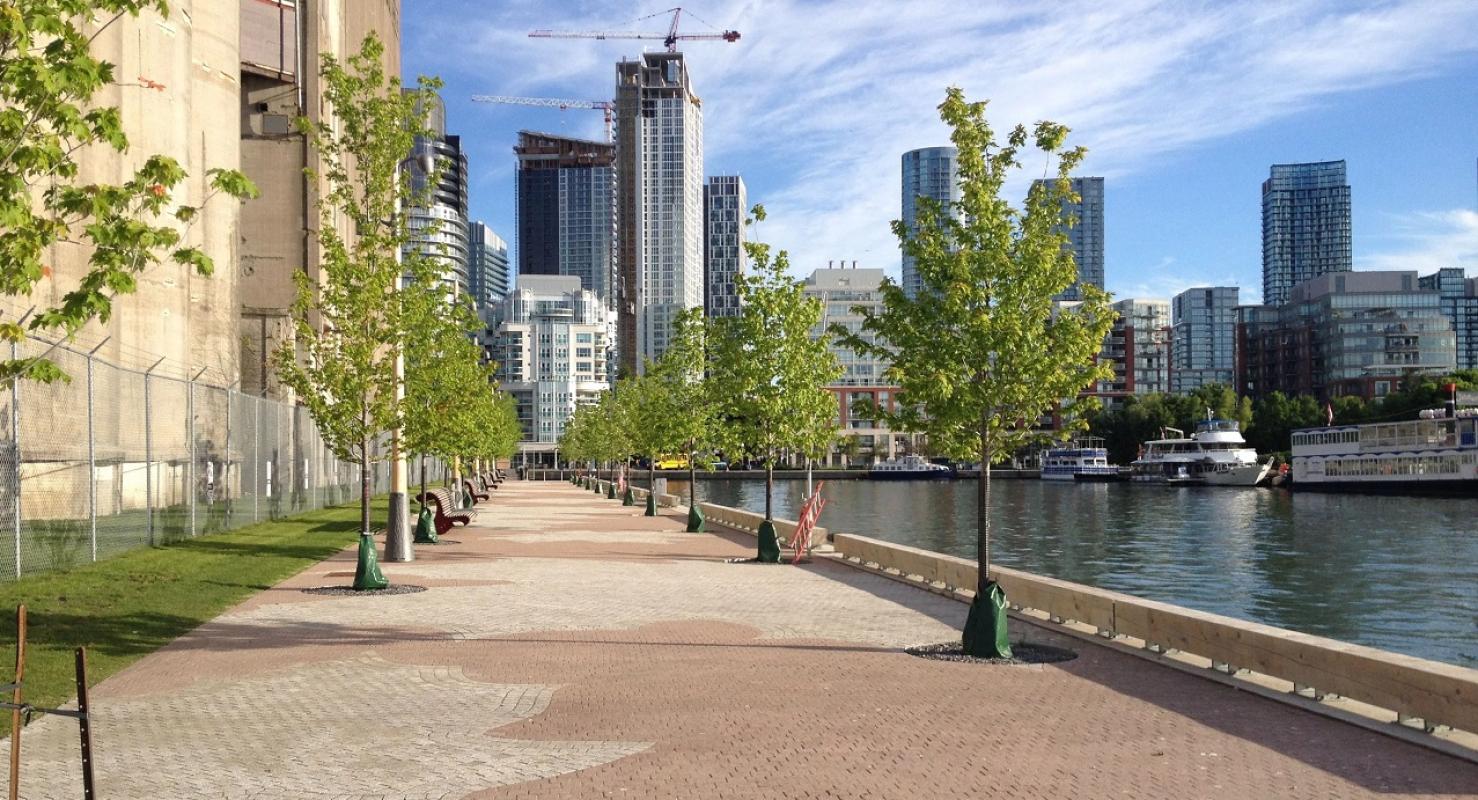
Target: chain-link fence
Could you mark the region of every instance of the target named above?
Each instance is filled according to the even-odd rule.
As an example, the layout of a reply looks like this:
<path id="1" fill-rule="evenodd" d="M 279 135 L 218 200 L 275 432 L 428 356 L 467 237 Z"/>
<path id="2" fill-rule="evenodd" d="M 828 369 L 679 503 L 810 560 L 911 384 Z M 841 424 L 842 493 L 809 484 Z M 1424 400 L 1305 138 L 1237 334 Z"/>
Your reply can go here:
<path id="1" fill-rule="evenodd" d="M 47 354 L 71 379 L 49 385 L 23 381 L 0 385 L 0 581 L 95 561 L 138 547 L 225 531 L 359 498 L 358 465 L 341 461 L 327 448 L 305 408 L 190 380 L 120 367 L 87 354 L 36 340 L 12 345 L 12 358 Z M 389 491 L 389 464 L 381 460 L 371 471 L 374 493 Z M 444 463 L 428 460 L 427 478 L 441 484 L 447 473 Z M 389 452 L 388 439 L 374 447 L 378 456 Z"/>

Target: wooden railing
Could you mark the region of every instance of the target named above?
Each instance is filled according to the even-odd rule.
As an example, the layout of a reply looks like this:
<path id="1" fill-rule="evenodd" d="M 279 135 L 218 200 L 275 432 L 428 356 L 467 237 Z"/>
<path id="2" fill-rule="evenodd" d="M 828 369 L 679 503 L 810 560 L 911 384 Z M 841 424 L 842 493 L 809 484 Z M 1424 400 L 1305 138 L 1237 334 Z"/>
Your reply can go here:
<path id="1" fill-rule="evenodd" d="M 1478 734 L 1478 670 L 1414 657 L 1135 597 L 992 565 L 991 572 L 1013 606 L 1045 612 L 1054 621 L 1073 621 L 1093 626 L 1104 637 L 1130 637 L 1142 641 L 1145 648 L 1160 651 L 1176 650 L 1208 658 L 1216 669 L 1233 674 L 1242 668 L 1293 683 L 1295 690 L 1318 696 L 1333 694 L 1393 711 L 1399 721 L 1420 719 L 1429 730 L 1440 724 Z M 854 535 L 837 533 L 832 539 L 839 556 L 951 590 L 975 590 L 978 573 L 975 561 Z"/>

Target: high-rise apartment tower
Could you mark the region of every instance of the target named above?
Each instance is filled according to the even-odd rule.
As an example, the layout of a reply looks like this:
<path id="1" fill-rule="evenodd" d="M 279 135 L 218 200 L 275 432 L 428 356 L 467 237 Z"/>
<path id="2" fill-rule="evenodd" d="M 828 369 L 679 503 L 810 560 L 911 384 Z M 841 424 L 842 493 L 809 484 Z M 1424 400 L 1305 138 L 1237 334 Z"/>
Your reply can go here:
<path id="1" fill-rule="evenodd" d="M 608 306 L 615 303 L 615 147 L 611 144 L 521 130 L 515 152 L 519 164 L 516 183 L 518 271 L 519 275 L 564 275 L 578 277 L 583 289 L 596 293 Z"/>
<path id="2" fill-rule="evenodd" d="M 946 205 L 946 213 L 950 210 L 947 205 L 960 199 L 957 165 L 957 150 L 952 147 L 931 147 L 908 151 L 902 155 L 902 188 L 901 219 L 910 231 L 915 230 L 918 213 L 918 198 L 925 197 Z M 922 286 L 912 259 L 905 251 L 902 257 L 902 287 L 909 297 L 914 297 Z"/>
<path id="3" fill-rule="evenodd" d="M 1270 177 L 1262 187 L 1263 259 L 1263 304 L 1278 305 L 1287 302 L 1293 287 L 1313 278 L 1332 272 L 1352 271 L 1351 232 L 1351 190 L 1347 181 L 1346 164 L 1342 161 L 1272 165 Z"/>
<path id="4" fill-rule="evenodd" d="M 469 224 L 469 275 L 470 293 L 479 312 L 497 305 L 508 292 L 509 284 L 509 267 L 508 248 L 506 242 L 486 224 L 480 221 L 474 221 Z"/>
<path id="5" fill-rule="evenodd" d="M 1077 279 L 1073 285 L 1056 296 L 1056 300 L 1083 300 L 1081 286 L 1092 285 L 1101 289 L 1105 286 L 1104 257 L 1104 179 L 1100 177 L 1070 178 L 1072 192 L 1078 196 L 1078 202 L 1065 204 L 1065 211 L 1077 221 L 1074 225 L 1064 230 L 1068 238 L 1068 246 L 1074 253 L 1077 270 Z"/>
<path id="6" fill-rule="evenodd" d="M 673 317 L 683 309 L 701 307 L 704 301 L 703 136 L 701 101 L 693 92 L 681 52 L 644 53 L 639 60 L 623 60 L 617 64 L 616 111 L 616 168 L 621 177 L 617 190 L 618 221 L 617 254 L 619 351 L 622 369 L 634 375 L 667 349 Z"/>
<path id="7" fill-rule="evenodd" d="M 450 292 L 469 292 L 468 203 L 467 159 L 460 146 L 460 136 L 447 134 L 445 106 L 440 97 L 433 95 L 431 106 L 427 110 L 429 135 L 416 137 L 412 153 L 404 163 L 411 175 L 413 192 L 426 191 L 427 183 L 434 177 L 427 205 L 409 210 L 412 239 L 407 247 L 426 254 L 440 262 L 442 278 Z M 427 174 L 425 167 L 431 165 L 435 174 Z"/>
<path id="8" fill-rule="evenodd" d="M 704 211 L 706 223 L 704 250 L 705 254 L 705 312 L 708 317 L 737 316 L 739 305 L 735 284 L 736 277 L 743 273 L 746 263 L 744 222 L 747 213 L 745 184 L 740 176 L 710 176 L 704 187 Z"/>

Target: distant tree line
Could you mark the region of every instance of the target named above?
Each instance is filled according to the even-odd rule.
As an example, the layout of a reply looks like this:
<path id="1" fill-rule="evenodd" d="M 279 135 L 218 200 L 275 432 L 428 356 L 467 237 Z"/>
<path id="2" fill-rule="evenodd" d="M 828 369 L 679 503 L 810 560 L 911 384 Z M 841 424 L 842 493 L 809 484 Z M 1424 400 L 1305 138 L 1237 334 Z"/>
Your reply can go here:
<path id="1" fill-rule="evenodd" d="M 1188 433 L 1209 414 L 1215 418 L 1238 420 L 1250 445 L 1262 454 L 1285 453 L 1290 450 L 1290 434 L 1294 429 L 1324 426 L 1332 408 L 1335 425 L 1414 419 L 1421 409 L 1440 408 L 1449 396 L 1443 387 L 1452 382 L 1461 390 L 1478 390 L 1478 370 L 1462 370 L 1446 376 L 1409 376 L 1400 390 L 1369 403 L 1357 396 L 1338 397 L 1327 405 L 1308 395 L 1289 396 L 1275 391 L 1255 402 L 1247 398 L 1238 398 L 1229 386 L 1218 384 L 1203 386 L 1186 395 L 1152 394 L 1128 397 L 1120 407 L 1098 411 L 1088 416 L 1090 434 L 1104 439 L 1112 463 L 1127 464 L 1135 459 L 1142 442 L 1161 437 L 1163 429 L 1173 427 Z"/>

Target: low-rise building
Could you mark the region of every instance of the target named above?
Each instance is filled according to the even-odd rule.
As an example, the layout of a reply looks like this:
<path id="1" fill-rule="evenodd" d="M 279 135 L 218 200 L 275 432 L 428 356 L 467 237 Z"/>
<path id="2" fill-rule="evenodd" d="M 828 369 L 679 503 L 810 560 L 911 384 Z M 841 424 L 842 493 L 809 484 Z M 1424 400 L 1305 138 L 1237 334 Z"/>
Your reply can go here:
<path id="1" fill-rule="evenodd" d="M 1443 312 L 1441 293 L 1422 288 L 1415 271 L 1375 271 L 1367 272 L 1329 272 L 1294 286 L 1288 302 L 1278 306 L 1245 306 L 1238 308 L 1238 393 L 1257 399 L 1276 390 L 1288 395 L 1307 394 L 1325 400 L 1349 394 L 1374 399 L 1400 389 L 1407 375 L 1447 373 L 1456 367 L 1455 338 L 1452 323 Z"/>
<path id="2" fill-rule="evenodd" d="M 614 340 L 612 313 L 596 293 L 582 288 L 578 276 L 521 276 L 515 289 L 508 294 L 491 319 L 484 339 L 488 357 L 497 362 L 496 381 L 515 401 L 524 437 L 519 446 L 521 463 L 552 462 L 560 435 L 577 405 L 596 401 L 600 393 L 610 389 L 607 364 Z"/>

